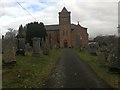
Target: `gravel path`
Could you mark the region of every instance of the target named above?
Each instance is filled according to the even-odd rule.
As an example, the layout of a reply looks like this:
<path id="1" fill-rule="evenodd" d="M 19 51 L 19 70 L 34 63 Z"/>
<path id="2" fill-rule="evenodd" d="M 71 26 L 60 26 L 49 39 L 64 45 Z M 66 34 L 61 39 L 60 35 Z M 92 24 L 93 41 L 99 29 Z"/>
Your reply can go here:
<path id="1" fill-rule="evenodd" d="M 72 49 L 64 49 L 64 50 L 59 60 L 53 73 L 50 78 L 45 84 L 44 88 L 110 88 L 110 86 L 98 77 L 90 67 L 88 64 L 81 60 L 79 60 L 79 58 Z"/>

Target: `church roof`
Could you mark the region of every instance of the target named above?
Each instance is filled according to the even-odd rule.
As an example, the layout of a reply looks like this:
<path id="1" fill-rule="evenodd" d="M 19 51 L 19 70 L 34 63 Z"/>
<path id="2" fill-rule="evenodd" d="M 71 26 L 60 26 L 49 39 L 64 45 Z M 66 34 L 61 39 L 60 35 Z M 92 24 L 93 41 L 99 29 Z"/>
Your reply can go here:
<path id="1" fill-rule="evenodd" d="M 61 12 L 68 12 L 66 8 L 64 6 Z"/>
<path id="2" fill-rule="evenodd" d="M 56 24 L 52 25 L 45 25 L 46 30 L 51 30 L 49 31 L 55 30 L 59 30 L 59 24 Z M 71 24 L 71 30 L 74 30 L 77 25 L 73 24 Z M 82 27 L 85 29 L 88 29 L 84 27 Z"/>
<path id="3" fill-rule="evenodd" d="M 54 24 L 56 25 L 45 25 L 46 30 L 59 30 L 59 24 Z"/>

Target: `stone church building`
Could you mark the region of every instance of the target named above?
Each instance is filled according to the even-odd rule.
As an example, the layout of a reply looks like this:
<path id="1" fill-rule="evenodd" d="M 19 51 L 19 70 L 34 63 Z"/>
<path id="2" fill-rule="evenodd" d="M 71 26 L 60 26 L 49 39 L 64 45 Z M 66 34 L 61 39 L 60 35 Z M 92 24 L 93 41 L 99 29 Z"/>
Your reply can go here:
<path id="1" fill-rule="evenodd" d="M 69 48 L 80 47 L 86 48 L 88 44 L 88 37 L 87 28 L 83 27 L 79 24 L 79 21 L 77 25 L 73 24 L 71 24 L 71 12 L 70 12 L 64 7 L 60 13 L 59 11 L 59 24 L 51 25 L 47 25 L 45 26 L 47 31 L 47 43 L 49 46 L 54 47 L 59 46 L 60 48 L 69 47 Z"/>

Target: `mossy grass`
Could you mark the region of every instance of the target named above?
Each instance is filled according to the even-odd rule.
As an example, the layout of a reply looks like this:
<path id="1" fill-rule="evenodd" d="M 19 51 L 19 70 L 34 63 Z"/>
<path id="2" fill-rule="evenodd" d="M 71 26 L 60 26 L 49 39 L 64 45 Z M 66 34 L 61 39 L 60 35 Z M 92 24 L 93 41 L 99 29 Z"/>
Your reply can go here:
<path id="1" fill-rule="evenodd" d="M 52 49 L 54 50 L 50 50 L 50 54 L 49 55 L 45 55 L 41 54 L 40 57 L 33 57 L 31 52 L 28 52 L 26 56 L 16 56 L 16 61 L 17 63 L 13 66 L 11 66 L 11 68 L 8 66 L 3 66 L 2 75 L 3 79 L 3 83 L 2 84 L 3 88 L 41 88 L 44 83 L 49 77 L 52 71 L 52 70 L 55 66 L 55 64 L 62 51 L 62 49 Z"/>
<path id="2" fill-rule="evenodd" d="M 119 80 L 118 76 L 120 76 L 120 75 L 119 75 L 116 73 L 112 73 L 108 71 L 108 67 L 101 67 L 99 64 L 98 60 L 98 56 L 97 55 L 93 55 L 88 52 L 87 50 L 81 51 L 78 50 L 80 49 L 75 49 L 75 52 L 76 50 L 81 60 L 83 60 L 88 63 L 98 76 L 105 81 L 114 88 L 118 88 L 118 78 Z"/>

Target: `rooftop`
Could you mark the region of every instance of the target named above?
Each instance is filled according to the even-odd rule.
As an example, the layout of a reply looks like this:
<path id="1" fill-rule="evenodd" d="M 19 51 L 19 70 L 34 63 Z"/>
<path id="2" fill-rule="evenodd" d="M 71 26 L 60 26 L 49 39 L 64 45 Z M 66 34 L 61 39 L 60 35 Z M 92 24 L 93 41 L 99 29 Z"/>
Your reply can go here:
<path id="1" fill-rule="evenodd" d="M 55 24 L 53 25 L 45 25 L 46 30 L 59 30 L 59 24 Z M 77 25 L 73 24 L 71 24 L 71 29 L 74 30 Z M 88 29 L 84 27 L 82 27 L 85 29 Z"/>

